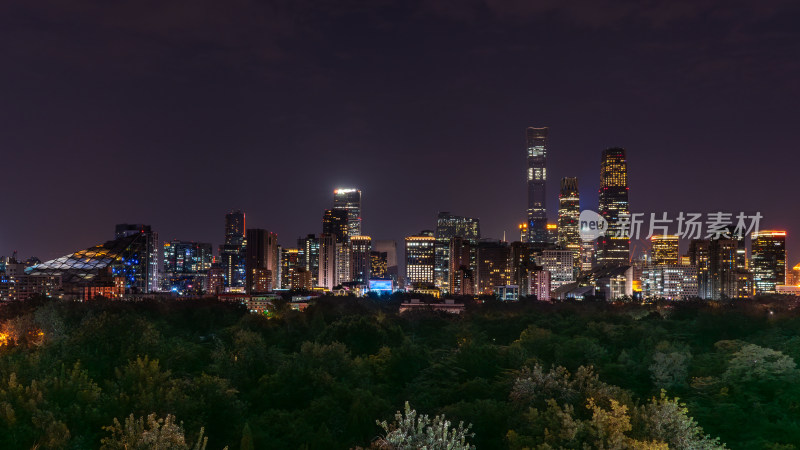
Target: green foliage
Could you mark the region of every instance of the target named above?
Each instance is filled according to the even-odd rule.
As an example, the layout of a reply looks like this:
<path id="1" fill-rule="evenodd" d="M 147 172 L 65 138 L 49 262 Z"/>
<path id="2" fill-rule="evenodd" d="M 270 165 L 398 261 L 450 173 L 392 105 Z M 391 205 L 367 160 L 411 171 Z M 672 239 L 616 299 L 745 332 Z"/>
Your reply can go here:
<path id="1" fill-rule="evenodd" d="M 461 317 L 429 310 L 397 315 L 398 297 L 390 299 L 322 298 L 302 313 L 281 305 L 273 319 L 251 314 L 239 306 L 212 301 L 66 302 L 39 300 L 0 307 L 0 328 L 14 338 L 0 348 L 0 449 L 95 448 L 126 438 L 136 446 L 144 434 L 172 445 L 196 446 L 202 429 L 209 448 L 347 449 L 375 442 L 376 436 L 392 434 L 374 422 L 391 416 L 406 400 L 433 417 L 428 425 L 440 439 L 459 428 L 434 416 L 472 424 L 464 443 L 479 448 L 720 448 L 723 441 L 733 448 L 790 448 L 800 442 L 800 386 L 795 358 L 800 357 L 800 307 L 786 298 L 704 304 L 699 302 L 663 302 L 644 306 L 628 303 L 611 305 L 600 302 L 549 304 L 534 302 L 473 304 Z"/>

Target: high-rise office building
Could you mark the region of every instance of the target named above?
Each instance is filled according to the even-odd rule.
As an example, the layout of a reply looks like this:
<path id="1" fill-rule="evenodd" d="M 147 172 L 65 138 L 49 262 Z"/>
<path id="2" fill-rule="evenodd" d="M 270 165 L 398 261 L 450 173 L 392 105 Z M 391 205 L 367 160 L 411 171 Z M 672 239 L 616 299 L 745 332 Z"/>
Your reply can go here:
<path id="1" fill-rule="evenodd" d="M 629 215 L 628 185 L 626 151 L 621 148 L 610 148 L 603 151 L 601 162 L 601 179 L 599 193 L 599 213 L 608 223 L 608 228 L 605 236 L 601 236 L 598 240 L 597 257 L 598 266 L 620 266 L 629 264 L 630 256 L 630 241 L 628 236 L 621 236 L 620 217 Z"/>
<path id="2" fill-rule="evenodd" d="M 368 284 L 371 274 L 371 263 L 372 241 L 371 237 L 362 235 L 358 235 L 350 237 L 351 277 L 351 281 L 357 282 L 361 284 Z"/>
<path id="3" fill-rule="evenodd" d="M 679 236 L 675 235 L 653 235 L 651 238 L 651 262 L 655 265 L 679 265 Z"/>
<path id="4" fill-rule="evenodd" d="M 578 179 L 573 177 L 566 177 L 561 179 L 561 187 L 559 197 L 558 228 L 558 244 L 563 248 L 568 248 L 570 245 L 579 247 L 580 241 L 579 225 L 580 209 L 579 202 Z"/>
<path id="5" fill-rule="evenodd" d="M 333 234 L 336 238 L 338 242 L 346 242 L 350 234 L 348 219 L 348 211 L 344 209 L 328 209 L 324 211 L 322 233 Z"/>
<path id="6" fill-rule="evenodd" d="M 139 235 L 143 239 L 138 239 L 127 251 L 134 264 L 116 264 L 113 268 L 114 276 L 124 276 L 127 290 L 137 293 L 151 293 L 159 291 L 159 279 L 158 236 L 149 225 L 139 224 L 117 224 L 115 228 L 115 239 L 121 239 L 127 237 Z"/>
<path id="7" fill-rule="evenodd" d="M 528 201 L 527 215 L 528 221 L 528 242 L 538 244 L 547 243 L 546 189 L 546 170 L 547 146 L 549 127 L 528 127 L 526 132 Z"/>
<path id="8" fill-rule="evenodd" d="M 342 188 L 334 190 L 334 209 L 343 210 L 347 211 L 348 229 L 348 236 L 354 236 L 361 235 L 362 231 L 361 224 L 362 220 L 361 215 L 361 190 L 350 188 L 343 189 Z"/>
<path id="9" fill-rule="evenodd" d="M 300 277 L 298 273 L 307 273 L 304 264 L 304 249 L 298 248 L 281 248 L 281 255 L 280 288 L 290 290 L 295 289 L 304 289 L 298 282 Z"/>
<path id="10" fill-rule="evenodd" d="M 298 248 L 303 250 L 302 255 L 301 264 L 310 275 L 312 288 L 320 285 L 318 277 L 319 271 L 319 259 L 320 245 L 319 240 L 316 235 L 310 234 L 303 238 L 298 239 Z"/>
<path id="11" fill-rule="evenodd" d="M 480 230 L 479 219 L 459 216 L 451 214 L 448 212 L 439 212 L 437 219 L 437 225 L 435 233 L 435 271 L 434 275 L 436 287 L 445 292 L 449 292 L 449 270 L 450 266 L 449 261 L 450 241 L 456 237 L 460 237 L 470 241 L 474 246 L 480 239 Z"/>
<path id="12" fill-rule="evenodd" d="M 406 284 L 434 284 L 435 246 L 435 238 L 430 231 L 419 235 L 406 237 L 405 242 Z"/>
<path id="13" fill-rule="evenodd" d="M 211 266 L 213 257 L 211 244 L 188 241 L 173 240 L 163 244 L 163 272 L 168 273 L 193 274 L 206 272 Z"/>
<path id="14" fill-rule="evenodd" d="M 559 196 L 558 229 L 558 243 L 561 248 L 573 251 L 574 274 L 577 275 L 581 269 L 581 247 L 582 241 L 580 236 L 579 227 L 580 207 L 579 202 L 578 179 L 573 177 L 566 177 L 561 179 L 561 187 Z"/>
<path id="15" fill-rule="evenodd" d="M 477 262 L 476 255 L 477 250 L 475 241 L 457 236 L 450 240 L 450 245 L 448 262 L 450 266 L 448 272 L 449 280 L 448 285 L 450 293 L 454 295 L 473 295 L 475 291 L 475 269 L 474 264 Z"/>
<path id="16" fill-rule="evenodd" d="M 235 290 L 240 290 L 245 287 L 246 279 L 246 269 L 245 252 L 246 244 L 245 235 L 246 231 L 245 214 L 239 210 L 234 210 L 225 215 L 225 238 L 224 242 L 219 249 L 220 260 L 226 287 Z"/>
<path id="17" fill-rule="evenodd" d="M 550 272 L 550 280 L 551 288 L 555 289 L 565 284 L 571 283 L 575 280 L 574 267 L 574 262 L 573 260 L 574 254 L 572 250 L 562 249 L 544 249 L 541 254 L 536 257 L 536 263 L 546 271 Z"/>
<path id="18" fill-rule="evenodd" d="M 484 239 L 477 245 L 477 294 L 483 294 L 492 295 L 497 287 L 509 285 L 511 276 L 510 261 L 510 248 L 508 243 L 494 240 Z"/>
<path id="19" fill-rule="evenodd" d="M 319 236 L 318 242 L 319 244 L 318 271 L 318 286 L 322 287 L 328 290 L 332 290 L 336 285 L 336 236 L 324 233 Z"/>
<path id="20" fill-rule="evenodd" d="M 338 242 L 336 245 L 336 280 L 335 284 L 338 285 L 352 281 L 351 256 L 351 248 L 349 242 Z"/>
<path id="21" fill-rule="evenodd" d="M 177 292 L 181 294 L 197 293 L 207 290 L 207 276 L 213 260 L 212 245 L 208 243 L 201 243 L 186 241 L 173 240 L 163 244 L 163 265 L 161 286 L 163 290 Z"/>
<path id="22" fill-rule="evenodd" d="M 690 242 L 688 255 L 690 264 L 696 267 L 697 285 L 697 294 L 699 298 L 717 300 L 725 298 L 745 298 L 753 295 L 752 273 L 739 266 L 740 259 L 738 254 L 739 244 L 738 239 L 712 239 L 710 240 L 694 240 Z"/>
<path id="23" fill-rule="evenodd" d="M 762 230 L 751 234 L 752 269 L 756 293 L 761 294 L 775 293 L 778 286 L 785 285 L 786 277 L 786 231 Z"/>
<path id="24" fill-rule="evenodd" d="M 249 293 L 270 291 L 279 287 L 279 272 L 280 258 L 276 234 L 263 229 L 249 229 L 246 233 L 247 238 L 246 255 L 246 291 Z"/>
<path id="25" fill-rule="evenodd" d="M 520 296 L 527 296 L 532 295 L 530 289 L 530 281 L 531 271 L 535 268 L 534 257 L 534 252 L 532 248 L 524 242 L 517 241 L 510 244 L 510 284 L 519 286 L 519 292 Z"/>

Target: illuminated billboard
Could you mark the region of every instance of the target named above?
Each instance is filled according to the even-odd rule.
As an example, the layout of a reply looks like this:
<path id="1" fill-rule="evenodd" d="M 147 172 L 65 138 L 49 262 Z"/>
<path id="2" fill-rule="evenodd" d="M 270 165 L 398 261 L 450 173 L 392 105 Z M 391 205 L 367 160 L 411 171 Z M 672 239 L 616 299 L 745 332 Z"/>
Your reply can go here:
<path id="1" fill-rule="evenodd" d="M 393 292 L 393 284 L 392 280 L 378 279 L 369 279 L 369 291 L 385 292 L 389 293 Z"/>

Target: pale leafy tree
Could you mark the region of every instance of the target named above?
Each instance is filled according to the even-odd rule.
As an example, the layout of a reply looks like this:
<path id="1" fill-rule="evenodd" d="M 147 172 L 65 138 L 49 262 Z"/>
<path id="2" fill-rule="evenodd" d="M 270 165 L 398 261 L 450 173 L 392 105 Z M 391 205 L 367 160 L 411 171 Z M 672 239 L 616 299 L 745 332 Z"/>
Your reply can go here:
<path id="1" fill-rule="evenodd" d="M 471 437 L 475 434 L 469 432 L 471 425 L 466 426 L 461 422 L 455 427 L 451 428 L 451 422 L 446 420 L 444 416 L 437 416 L 432 420 L 426 415 L 418 416 L 417 412 L 406 402 L 404 414 L 398 411 L 395 416 L 395 422 L 390 425 L 385 421 L 376 421 L 387 434 L 373 444 L 373 448 L 405 450 L 472 450 L 476 448 L 467 442 L 467 438 Z"/>
<path id="2" fill-rule="evenodd" d="M 719 438 L 714 438 L 705 434 L 703 430 L 693 418 L 688 415 L 688 409 L 685 404 L 679 402 L 678 398 L 668 398 L 664 390 L 662 390 L 659 398 L 652 397 L 650 402 L 637 408 L 634 412 L 634 420 L 647 435 L 647 436 L 667 443 L 669 448 L 683 450 L 714 450 L 727 448 L 721 444 Z"/>
<path id="3" fill-rule="evenodd" d="M 141 417 L 137 419 L 131 414 L 125 421 L 124 426 L 115 418 L 112 425 L 103 428 L 112 435 L 101 440 L 101 450 L 206 450 L 207 438 L 203 436 L 205 431 L 201 428 L 197 439 L 193 445 L 187 443 L 183 426 L 175 422 L 175 416 L 169 415 L 162 419 L 153 414 L 148 415 L 146 419 Z"/>
<path id="4" fill-rule="evenodd" d="M 741 349 L 734 353 L 723 376 L 723 380 L 734 382 L 771 382 L 776 380 L 785 379 L 796 376 L 796 363 L 791 357 L 782 353 L 782 352 L 752 344 L 745 344 Z"/>

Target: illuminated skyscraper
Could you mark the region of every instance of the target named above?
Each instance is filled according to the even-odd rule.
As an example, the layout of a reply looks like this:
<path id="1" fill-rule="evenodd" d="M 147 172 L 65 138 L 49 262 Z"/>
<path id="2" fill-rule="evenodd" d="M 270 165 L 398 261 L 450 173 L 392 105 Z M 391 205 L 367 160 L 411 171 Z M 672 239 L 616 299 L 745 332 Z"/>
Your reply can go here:
<path id="1" fill-rule="evenodd" d="M 227 288 L 235 290 L 240 290 L 245 287 L 246 279 L 246 272 L 245 249 L 246 245 L 245 236 L 246 231 L 245 218 L 245 214 L 239 210 L 235 210 L 225 215 L 225 237 L 224 244 L 220 246 L 219 251 L 225 284 Z"/>
<path id="2" fill-rule="evenodd" d="M 694 240 L 690 242 L 688 255 L 690 264 L 696 267 L 698 290 L 697 294 L 700 298 L 717 300 L 725 298 L 745 298 L 753 295 L 753 275 L 745 269 L 740 267 L 738 252 L 740 242 L 736 239 L 711 239 L 709 240 Z"/>
<path id="3" fill-rule="evenodd" d="M 558 243 L 561 248 L 573 251 L 574 273 L 576 276 L 581 268 L 581 246 L 582 242 L 579 231 L 579 227 L 580 207 L 579 202 L 578 179 L 573 177 L 566 177 L 561 179 L 561 186 L 559 198 L 558 227 Z"/>
<path id="4" fill-rule="evenodd" d="M 367 284 L 371 276 L 371 261 L 372 241 L 371 237 L 362 235 L 350 237 L 351 256 L 351 281 L 357 282 L 363 284 Z"/>
<path id="5" fill-rule="evenodd" d="M 505 286 L 510 284 L 511 274 L 510 260 L 511 256 L 510 248 L 508 243 L 499 241 L 485 239 L 478 243 L 477 252 L 477 294 L 494 294 L 496 288 L 500 286 Z"/>
<path id="6" fill-rule="evenodd" d="M 786 277 L 786 231 L 756 231 L 751 235 L 752 269 L 756 293 L 760 294 L 775 293 L 778 285 L 785 285 Z"/>
<path id="7" fill-rule="evenodd" d="M 249 229 L 247 233 L 246 260 L 246 292 L 250 293 L 270 291 L 279 287 L 279 273 L 280 257 L 277 240 L 277 234 L 263 229 Z"/>
<path id="8" fill-rule="evenodd" d="M 346 189 L 336 189 L 334 192 L 334 209 L 344 210 L 347 211 L 348 231 L 348 236 L 356 236 L 362 234 L 361 223 L 361 191 L 357 189 L 348 188 Z"/>
<path id="9" fill-rule="evenodd" d="M 336 239 L 335 235 L 323 233 L 319 238 L 318 281 L 318 286 L 322 287 L 328 290 L 332 290 L 336 285 Z"/>
<path id="10" fill-rule="evenodd" d="M 651 238 L 651 262 L 655 265 L 675 265 L 679 264 L 679 236 L 675 235 L 653 235 Z"/>
<path id="11" fill-rule="evenodd" d="M 450 293 L 456 295 L 473 295 L 475 288 L 475 273 L 474 264 L 476 260 L 476 244 L 472 241 L 458 236 L 450 239 L 450 245 L 448 262 L 450 266 L 448 271 L 449 281 L 448 285 Z"/>
<path id="12" fill-rule="evenodd" d="M 628 265 L 630 258 L 629 248 L 630 244 L 629 237 L 620 236 L 620 218 L 629 214 L 627 166 L 626 151 L 621 148 L 610 148 L 602 151 L 601 168 L 601 177 L 599 193 L 599 213 L 608 223 L 608 229 L 605 236 L 601 236 L 598 240 L 597 257 L 598 266 L 615 266 Z"/>
<path id="13" fill-rule="evenodd" d="M 529 235 L 528 242 L 538 244 L 547 242 L 547 232 L 546 227 L 547 223 L 546 210 L 546 170 L 547 144 L 549 128 L 545 127 L 540 128 L 528 127 L 526 131 L 527 163 L 528 207 L 527 211 L 528 221 L 528 231 Z"/>
<path id="14" fill-rule="evenodd" d="M 163 290 L 185 293 L 199 292 L 207 288 L 206 280 L 208 275 L 208 271 L 211 267 L 213 257 L 211 244 L 173 240 L 163 244 L 163 259 L 162 286 Z"/>
<path id="15" fill-rule="evenodd" d="M 419 235 L 406 237 L 405 242 L 406 276 L 406 284 L 434 284 L 435 238 L 430 231 Z"/>
<path id="16" fill-rule="evenodd" d="M 298 239 L 298 246 L 302 251 L 301 264 L 310 275 L 312 288 L 320 285 L 318 277 L 319 273 L 319 266 L 320 244 L 319 240 L 316 235 L 310 234 L 303 238 Z"/>
<path id="17" fill-rule="evenodd" d="M 114 275 L 126 277 L 126 289 L 137 293 L 148 293 L 157 292 L 159 287 L 158 234 L 152 231 L 150 225 L 138 224 L 118 224 L 115 228 L 115 239 L 121 239 L 127 237 L 139 235 L 144 238 L 139 240 L 127 251 L 131 252 L 129 256 L 136 263 L 114 266 Z"/>
<path id="18" fill-rule="evenodd" d="M 445 292 L 449 292 L 449 271 L 450 267 L 449 260 L 450 243 L 453 238 L 458 237 L 464 238 L 474 245 L 480 240 L 480 232 L 479 219 L 453 215 L 448 212 L 439 212 L 437 219 L 437 225 L 435 235 L 436 240 L 435 245 L 435 282 L 436 286 Z"/>
<path id="19" fill-rule="evenodd" d="M 300 248 L 281 248 L 281 281 L 280 285 L 281 289 L 303 289 L 302 283 L 298 283 L 301 273 L 306 274 L 307 272 L 304 266 L 304 250 Z"/>
<path id="20" fill-rule="evenodd" d="M 345 242 L 349 236 L 348 211 L 343 209 L 328 209 L 324 211 L 322 233 L 333 234 L 336 238 L 338 242 Z"/>

